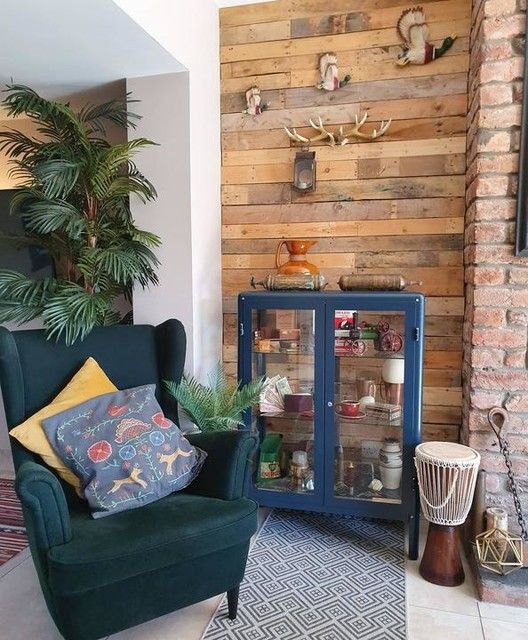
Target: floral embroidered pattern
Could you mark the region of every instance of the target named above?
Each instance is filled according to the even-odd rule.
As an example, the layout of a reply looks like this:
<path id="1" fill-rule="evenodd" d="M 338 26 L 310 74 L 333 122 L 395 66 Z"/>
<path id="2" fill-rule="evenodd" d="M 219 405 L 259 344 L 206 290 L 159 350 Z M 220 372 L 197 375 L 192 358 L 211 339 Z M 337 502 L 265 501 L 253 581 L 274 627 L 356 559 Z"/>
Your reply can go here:
<path id="1" fill-rule="evenodd" d="M 100 517 L 146 504 L 187 486 L 198 474 L 206 456 L 204 452 L 190 444 L 175 424 L 164 415 L 155 398 L 155 385 L 147 385 L 100 396 L 43 421 L 43 425 L 52 445 L 68 467 L 80 477 L 86 498 L 92 508 L 94 517 Z"/>

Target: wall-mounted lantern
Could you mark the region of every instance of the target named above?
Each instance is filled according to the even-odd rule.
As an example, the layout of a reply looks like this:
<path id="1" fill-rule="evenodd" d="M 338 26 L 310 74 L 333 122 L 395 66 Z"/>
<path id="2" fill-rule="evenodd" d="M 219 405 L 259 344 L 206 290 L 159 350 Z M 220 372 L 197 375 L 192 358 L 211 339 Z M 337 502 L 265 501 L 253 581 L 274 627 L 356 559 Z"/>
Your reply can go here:
<path id="1" fill-rule="evenodd" d="M 315 152 L 309 151 L 300 151 L 295 154 L 294 166 L 293 187 L 298 191 L 304 193 L 310 192 L 315 190 L 316 182 L 316 171 Z"/>

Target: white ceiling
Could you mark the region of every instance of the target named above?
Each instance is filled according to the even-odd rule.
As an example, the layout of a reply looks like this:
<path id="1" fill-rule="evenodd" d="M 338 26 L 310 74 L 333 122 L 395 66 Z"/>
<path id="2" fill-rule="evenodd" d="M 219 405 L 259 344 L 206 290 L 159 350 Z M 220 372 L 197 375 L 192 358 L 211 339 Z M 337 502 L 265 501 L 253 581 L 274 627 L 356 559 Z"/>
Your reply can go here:
<path id="1" fill-rule="evenodd" d="M 182 71 L 184 67 L 111 0 L 2 0 L 0 27 L 0 84 L 13 82 L 31 85 L 43 92 L 61 86 L 60 91 L 81 89 L 114 81 L 121 78 Z"/>

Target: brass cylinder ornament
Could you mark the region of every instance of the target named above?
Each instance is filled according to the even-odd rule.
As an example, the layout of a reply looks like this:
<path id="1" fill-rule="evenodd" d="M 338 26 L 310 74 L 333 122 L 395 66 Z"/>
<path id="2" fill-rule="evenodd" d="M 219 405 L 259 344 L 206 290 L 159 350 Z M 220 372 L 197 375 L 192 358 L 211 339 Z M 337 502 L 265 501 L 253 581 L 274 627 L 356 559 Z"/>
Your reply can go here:
<path id="1" fill-rule="evenodd" d="M 276 274 L 270 274 L 262 280 L 258 281 L 252 276 L 250 280 L 250 284 L 252 288 L 256 288 L 260 286 L 269 291 L 296 291 L 319 291 L 324 289 L 327 285 L 325 277 L 321 274 L 309 275 L 300 274 L 296 275 Z"/>
<path id="2" fill-rule="evenodd" d="M 357 290 L 367 290 L 400 291 L 410 286 L 417 285 L 421 285 L 422 281 L 411 281 L 398 274 L 388 275 L 349 274 L 341 276 L 338 282 L 340 289 L 344 291 Z"/>

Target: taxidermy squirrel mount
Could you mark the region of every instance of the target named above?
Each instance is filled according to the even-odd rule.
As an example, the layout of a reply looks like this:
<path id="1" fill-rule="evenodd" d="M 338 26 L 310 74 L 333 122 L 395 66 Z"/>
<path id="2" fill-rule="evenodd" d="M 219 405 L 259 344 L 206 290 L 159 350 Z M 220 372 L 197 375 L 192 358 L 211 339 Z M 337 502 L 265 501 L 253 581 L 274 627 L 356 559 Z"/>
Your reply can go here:
<path id="1" fill-rule="evenodd" d="M 326 53 L 321 56 L 319 61 L 320 77 L 320 82 L 315 86 L 320 89 L 327 91 L 334 91 L 346 85 L 351 79 L 351 75 L 346 75 L 340 82 L 339 77 L 339 73 L 337 65 L 337 55 L 334 53 Z"/>
<path id="2" fill-rule="evenodd" d="M 404 66 L 408 64 L 426 64 L 440 57 L 448 51 L 454 43 L 456 36 L 452 36 L 446 37 L 440 47 L 436 47 L 432 44 L 428 42 L 429 33 L 429 29 L 425 19 L 425 14 L 423 8 L 419 6 L 417 7 L 408 9 L 403 12 L 398 20 L 397 27 L 398 32 L 402 40 L 404 41 L 403 50 L 396 61 L 399 66 Z"/>

